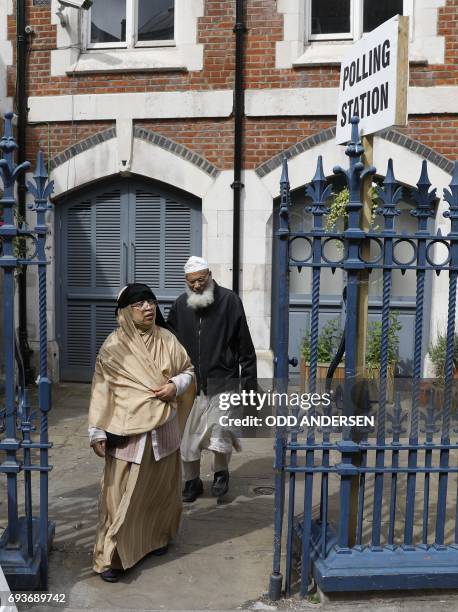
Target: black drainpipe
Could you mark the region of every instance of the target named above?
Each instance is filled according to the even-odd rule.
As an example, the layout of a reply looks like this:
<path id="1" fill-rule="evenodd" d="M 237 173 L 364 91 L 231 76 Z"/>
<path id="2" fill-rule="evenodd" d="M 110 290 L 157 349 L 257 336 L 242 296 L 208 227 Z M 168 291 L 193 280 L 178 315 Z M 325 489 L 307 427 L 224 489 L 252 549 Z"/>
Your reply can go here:
<path id="1" fill-rule="evenodd" d="M 26 159 L 26 128 L 27 124 L 26 71 L 26 65 L 27 43 L 25 30 L 26 26 L 26 0 L 17 0 L 16 13 L 16 91 L 17 133 L 18 150 L 17 155 L 17 163 L 21 165 Z M 27 266 L 23 266 L 18 278 L 19 332 L 19 343 L 25 370 L 26 384 L 33 382 L 34 375 L 30 365 L 30 358 L 31 352 L 28 344 L 27 325 L 27 311 L 26 274 Z M 26 212 L 26 197 L 25 174 L 21 172 L 18 179 L 18 216 L 20 220 L 25 222 Z M 23 251 L 21 255 L 26 255 Z"/>
<path id="2" fill-rule="evenodd" d="M 235 74 L 234 99 L 234 180 L 231 186 L 233 190 L 233 251 L 232 288 L 235 293 L 239 294 L 240 252 L 240 210 L 241 192 L 244 186 L 241 181 L 243 134 L 244 102 L 243 75 L 244 43 L 244 35 L 246 31 L 244 20 L 244 4 L 243 0 L 236 0 L 236 17 L 234 29 L 235 37 Z"/>

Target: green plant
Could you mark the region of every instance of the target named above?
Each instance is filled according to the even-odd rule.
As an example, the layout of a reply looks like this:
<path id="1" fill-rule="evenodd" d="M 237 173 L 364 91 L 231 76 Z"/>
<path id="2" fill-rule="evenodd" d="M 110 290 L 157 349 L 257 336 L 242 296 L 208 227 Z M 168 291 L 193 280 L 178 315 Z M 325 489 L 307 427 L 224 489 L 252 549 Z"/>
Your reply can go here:
<path id="1" fill-rule="evenodd" d="M 326 217 L 325 224 L 325 228 L 327 231 L 331 231 L 335 230 L 339 219 L 347 220 L 348 216 L 347 206 L 349 201 L 349 191 L 347 187 L 344 187 L 340 192 L 334 193 L 332 197 L 328 215 Z M 375 217 L 376 217 L 375 213 L 379 203 L 379 198 L 375 189 L 375 184 L 369 189 L 369 195 L 372 203 L 370 225 L 374 230 Z"/>
<path id="2" fill-rule="evenodd" d="M 323 327 L 318 337 L 318 362 L 330 362 L 334 356 L 339 346 L 342 335 L 340 328 L 338 319 L 330 319 Z M 307 331 L 304 336 L 301 347 L 301 353 L 305 361 L 310 361 L 310 331 Z"/>
<path id="3" fill-rule="evenodd" d="M 430 345 L 429 350 L 429 354 L 435 370 L 436 377 L 443 383 L 445 379 L 445 367 L 446 353 L 447 337 L 446 333 L 439 332 L 437 336 L 435 342 Z M 455 368 L 458 361 L 458 332 L 454 337 L 454 343 L 453 360 Z"/>
<path id="4" fill-rule="evenodd" d="M 342 337 L 342 331 L 339 326 L 339 319 L 331 319 L 323 327 L 318 337 L 318 362 L 330 362 L 336 353 Z M 365 361 L 367 370 L 369 375 L 373 375 L 375 371 L 380 368 L 381 354 L 382 322 L 374 322 L 369 324 L 367 336 Z M 396 313 L 391 312 L 389 316 L 388 339 L 388 361 L 389 365 L 393 365 L 398 359 L 399 341 L 398 333 L 402 328 Z M 307 331 L 304 336 L 301 347 L 301 354 L 305 361 L 310 362 L 310 331 Z"/>
<path id="5" fill-rule="evenodd" d="M 371 375 L 380 368 L 381 358 L 382 322 L 373 322 L 368 325 L 368 330 L 366 346 L 366 356 L 365 361 L 367 372 Z M 390 311 L 389 319 L 388 334 L 388 365 L 394 365 L 398 358 L 399 342 L 398 332 L 402 329 L 402 325 L 400 324 L 396 313 Z"/>
<path id="6" fill-rule="evenodd" d="M 15 257 L 20 258 L 25 258 L 27 255 L 27 242 L 25 236 L 18 236 L 13 239 L 13 245 L 14 253 Z M 26 228 L 25 218 L 19 214 L 16 208 L 13 208 L 13 214 L 16 226 L 19 228 Z"/>

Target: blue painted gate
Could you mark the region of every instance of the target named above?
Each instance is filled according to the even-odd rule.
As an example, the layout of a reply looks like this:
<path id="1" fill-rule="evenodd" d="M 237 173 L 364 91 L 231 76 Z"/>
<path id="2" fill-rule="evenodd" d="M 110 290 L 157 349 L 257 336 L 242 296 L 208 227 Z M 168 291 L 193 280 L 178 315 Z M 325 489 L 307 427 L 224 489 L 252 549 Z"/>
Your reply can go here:
<path id="1" fill-rule="evenodd" d="M 13 137 L 12 124 L 13 114 L 5 114 L 5 132 L 0 141 L 0 174 L 3 184 L 3 197 L 0 202 L 3 212 L 3 223 L 0 227 L 0 264 L 3 286 L 3 340 L 4 377 L 0 407 L 0 491 L 7 507 L 6 528 L 0 538 L 0 565 L 12 591 L 48 589 L 48 551 L 54 528 L 48 519 L 48 475 L 51 468 L 48 462 L 48 451 L 51 446 L 48 437 L 48 413 L 51 407 L 51 384 L 47 372 L 46 261 L 45 247 L 47 230 L 45 215 L 49 207 L 48 198 L 53 188 L 52 182 L 48 183 L 43 154 L 39 154 L 33 183 L 28 183 L 27 188 L 36 201 L 31 207 L 36 214 L 36 225 L 33 230 L 17 224 L 14 212 L 15 206 L 14 189 L 19 174 L 31 167 L 28 161 L 17 167 L 14 162 L 14 151 L 18 148 Z M 20 355 L 17 348 L 15 326 L 15 277 L 21 266 L 38 266 L 38 297 L 40 340 L 39 355 L 38 410 L 32 410 L 23 374 Z M 39 503 L 34 506 L 35 493 Z M 32 477 L 34 473 L 40 476 L 36 479 Z"/>
<path id="2" fill-rule="evenodd" d="M 390 159 L 383 184 L 379 188 L 378 229 L 364 230 L 360 220 L 362 180 L 377 171 L 361 162 L 363 150 L 358 134 L 358 119 L 352 119 L 352 139 L 345 150 L 349 158 L 349 169 L 334 168 L 334 173 L 344 175 L 349 191 L 346 228 L 343 232 L 327 231 L 324 220 L 329 211 L 331 187 L 323 173 L 321 157 L 318 161 L 316 173 L 306 191 L 313 204 L 307 209 L 314 220 L 310 232 L 290 231 L 288 219 L 290 200 L 286 159 L 283 166 L 279 228 L 276 234 L 279 262 L 278 329 L 275 341 L 275 387 L 281 394 L 293 390 L 288 380 L 289 360 L 288 347 L 289 269 L 311 268 L 312 293 L 308 393 L 327 391 L 317 374 L 320 319 L 320 278 L 324 269 L 343 269 L 346 278 L 345 325 L 345 383 L 340 387 L 333 385 L 331 405 L 322 404 L 306 412 L 310 422 L 287 429 L 277 427 L 275 443 L 275 529 L 273 570 L 270 582 L 270 597 L 277 600 L 283 592 L 288 596 L 297 586 L 304 597 L 315 581 L 323 591 L 348 591 L 417 588 L 449 588 L 458 586 L 457 425 L 456 403 L 453 399 L 454 347 L 458 261 L 458 163 L 444 197 L 450 208 L 443 214 L 451 221 L 448 234 L 430 232 L 428 220 L 435 217 L 436 192 L 429 183 L 426 160 L 422 166 L 419 181 L 410 194 L 416 205 L 413 211 L 418 230 L 410 234 L 397 232 L 396 219 L 403 188 L 396 182 Z M 393 272 L 398 270 L 415 273 L 415 295 L 413 376 L 395 388 L 394 400 L 388 397 L 389 363 L 389 336 Z M 377 399 L 369 401 L 357 354 L 358 312 L 361 275 L 378 269 L 382 274 L 380 362 Z M 445 379 L 442 385 L 422 389 L 425 319 L 430 314 L 425 307 L 425 285 L 430 275 L 443 273 L 448 277 L 448 311 L 446 324 Z M 368 426 L 358 429 L 342 419 L 339 427 L 332 427 L 311 417 L 344 416 L 368 416 Z M 293 243 L 303 240 L 309 252 L 301 261 L 292 257 Z M 340 243 L 341 258 L 330 259 L 325 248 L 331 240 Z M 286 398 L 277 404 L 277 414 L 290 414 Z M 412 257 L 400 259 L 399 248 L 408 245 Z M 305 413 L 293 407 L 291 414 L 302 417 Z"/>

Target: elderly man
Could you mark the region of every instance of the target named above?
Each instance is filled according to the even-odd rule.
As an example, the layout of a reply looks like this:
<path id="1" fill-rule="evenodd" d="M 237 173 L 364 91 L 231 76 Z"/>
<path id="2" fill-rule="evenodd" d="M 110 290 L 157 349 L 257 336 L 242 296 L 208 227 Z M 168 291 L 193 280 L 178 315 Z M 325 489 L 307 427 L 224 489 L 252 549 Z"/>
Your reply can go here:
<path id="1" fill-rule="evenodd" d="M 228 467 L 233 447 L 239 448 L 236 434 L 233 430 L 219 425 L 220 410 L 219 403 L 219 393 L 239 388 L 240 383 L 244 389 L 256 388 L 256 356 L 241 300 L 234 292 L 220 286 L 214 281 L 208 264 L 203 258 L 191 256 L 184 266 L 185 276 L 188 289 L 174 303 L 168 315 L 168 323 L 188 353 L 195 368 L 197 380 L 197 395 L 186 425 L 181 446 L 185 484 L 182 501 L 192 502 L 203 493 L 203 484 L 200 478 L 200 455 L 204 448 L 213 451 L 213 463 L 214 479 L 211 491 L 213 496 L 220 497 L 228 491 L 229 481 Z"/>

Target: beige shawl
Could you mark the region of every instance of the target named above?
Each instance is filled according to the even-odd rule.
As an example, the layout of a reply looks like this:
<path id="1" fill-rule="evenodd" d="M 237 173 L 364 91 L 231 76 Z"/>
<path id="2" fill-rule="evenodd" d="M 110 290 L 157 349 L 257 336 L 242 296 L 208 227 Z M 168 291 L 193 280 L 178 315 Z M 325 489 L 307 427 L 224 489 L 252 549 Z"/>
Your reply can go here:
<path id="1" fill-rule="evenodd" d="M 130 307 L 119 310 L 118 316 L 119 328 L 110 334 L 99 351 L 93 380 L 89 413 L 89 425 L 120 435 L 132 435 L 153 430 L 165 423 L 169 418 L 175 405 L 155 398 L 153 390 L 164 384 L 172 377 L 193 367 L 185 350 L 173 334 L 164 328 L 154 325 L 148 330 L 144 332 L 138 330 L 133 323 Z"/>

